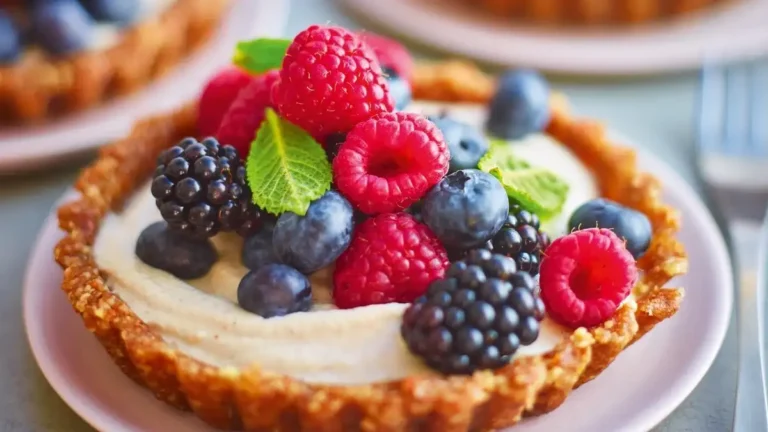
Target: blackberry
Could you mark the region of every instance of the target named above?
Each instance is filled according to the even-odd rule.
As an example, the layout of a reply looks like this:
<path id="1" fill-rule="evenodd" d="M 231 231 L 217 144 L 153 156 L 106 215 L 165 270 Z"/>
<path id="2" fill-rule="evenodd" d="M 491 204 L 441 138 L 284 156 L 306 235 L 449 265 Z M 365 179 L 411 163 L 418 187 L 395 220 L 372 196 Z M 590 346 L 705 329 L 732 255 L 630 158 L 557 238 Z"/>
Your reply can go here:
<path id="1" fill-rule="evenodd" d="M 501 229 L 493 237 L 486 246 L 495 253 L 502 254 L 514 259 L 518 269 L 529 272 L 533 277 L 539 273 L 541 254 L 548 246 L 550 241 L 546 233 L 540 231 L 540 222 L 537 215 L 523 209 L 518 205 L 511 205 L 508 217 Z"/>
<path id="2" fill-rule="evenodd" d="M 192 138 L 186 138 L 176 145 L 162 152 L 158 159 L 157 166 L 151 188 L 151 192 L 163 218 L 171 228 L 200 237 L 212 237 L 220 231 L 234 231 L 243 236 L 249 236 L 259 231 L 268 216 L 252 203 L 250 190 L 246 181 L 246 171 L 235 148 L 228 145 L 221 146 L 215 138 L 207 138 L 200 142 Z"/>
<path id="3" fill-rule="evenodd" d="M 453 263 L 446 272 L 446 276 L 431 283 L 425 295 L 416 300 L 404 313 L 400 332 L 411 352 L 420 357 L 431 367 L 446 374 L 470 374 L 479 369 L 496 369 L 508 364 L 521 345 L 530 345 L 538 338 L 541 320 L 545 317 L 544 304 L 535 291 L 535 283 L 530 274 L 518 270 L 514 261 L 508 257 L 493 253 L 487 249 L 476 249 L 466 254 L 465 259 Z"/>

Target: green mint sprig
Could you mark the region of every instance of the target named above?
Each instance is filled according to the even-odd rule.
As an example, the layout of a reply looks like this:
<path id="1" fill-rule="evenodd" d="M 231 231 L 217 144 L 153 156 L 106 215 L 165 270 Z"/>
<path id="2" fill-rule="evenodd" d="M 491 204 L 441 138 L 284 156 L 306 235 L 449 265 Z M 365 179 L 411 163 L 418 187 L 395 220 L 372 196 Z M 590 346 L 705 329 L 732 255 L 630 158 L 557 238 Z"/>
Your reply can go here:
<path id="1" fill-rule="evenodd" d="M 570 186 L 552 172 L 540 167 L 534 167 L 524 160 L 514 155 L 514 146 L 504 141 L 493 141 L 489 150 L 478 163 L 478 168 L 496 177 L 502 184 L 510 198 L 527 210 L 537 214 L 541 220 L 546 220 L 552 218 L 560 213 L 567 198 Z"/>
<path id="2" fill-rule="evenodd" d="M 301 128 L 279 117 L 273 109 L 267 107 L 264 119 L 251 146 L 246 165 L 248 183 L 252 190 L 253 202 L 263 210 L 276 215 L 289 211 L 304 216 L 311 202 L 319 198 L 331 187 L 332 171 L 323 147 Z"/>
<path id="3" fill-rule="evenodd" d="M 280 68 L 286 52 L 292 41 L 288 39 L 280 39 L 260 38 L 253 40 L 240 42 L 236 45 L 233 63 L 243 69 L 253 74 L 260 74 L 270 70 Z"/>

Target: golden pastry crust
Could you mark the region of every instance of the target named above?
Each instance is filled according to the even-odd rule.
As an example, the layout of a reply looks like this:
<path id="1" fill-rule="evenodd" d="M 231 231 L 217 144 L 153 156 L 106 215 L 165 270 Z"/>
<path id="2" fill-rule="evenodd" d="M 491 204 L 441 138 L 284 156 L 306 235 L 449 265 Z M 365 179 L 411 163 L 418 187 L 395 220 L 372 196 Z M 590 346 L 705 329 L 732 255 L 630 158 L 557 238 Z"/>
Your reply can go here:
<path id="1" fill-rule="evenodd" d="M 59 225 L 66 235 L 55 248 L 55 258 L 64 270 L 63 289 L 75 309 L 121 369 L 135 381 L 151 390 L 156 397 L 178 408 L 190 410 L 212 426 L 225 429 L 300 431 L 479 431 L 496 429 L 515 424 L 522 416 L 543 414 L 557 408 L 574 388 L 597 376 L 624 348 L 678 310 L 683 293 L 678 289 L 664 289 L 663 285 L 686 270 L 686 255 L 675 236 L 680 218 L 675 210 L 659 201 L 660 184 L 653 177 L 637 170 L 633 151 L 611 144 L 598 124 L 573 119 L 568 113 L 563 98 L 554 98 L 552 120 L 546 131 L 572 149 L 594 172 L 605 196 L 643 211 L 652 221 L 654 236 L 651 247 L 638 266 L 642 271 L 636 303 L 628 302 L 608 321 L 595 329 L 578 329 L 546 355 L 518 358 L 500 370 L 478 372 L 471 376 L 415 376 L 394 382 L 342 387 L 311 384 L 262 370 L 256 365 L 243 369 L 215 367 L 185 355 L 167 343 L 108 288 L 104 276 L 95 263 L 91 250 L 102 219 L 108 212 L 119 211 L 122 204 L 151 175 L 158 152 L 187 136 L 195 136 L 196 109 L 193 104 L 173 113 L 140 121 L 128 137 L 103 149 L 97 161 L 83 171 L 75 186 L 82 196 L 58 209 Z M 453 101 L 460 90 L 447 96 Z"/>
<path id="2" fill-rule="evenodd" d="M 546 25 L 612 25 L 643 24 L 678 18 L 735 0 L 479 0 L 465 0 L 473 6 L 479 6 L 499 17 L 509 17 L 520 21 Z"/>
<path id="3" fill-rule="evenodd" d="M 40 52 L 28 52 L 16 63 L 0 68 L 0 124 L 32 122 L 92 107 L 112 97 L 127 94 L 142 87 L 169 70 L 206 41 L 218 25 L 231 0 L 177 0 L 168 9 L 156 17 L 152 17 L 125 31 L 116 45 L 106 50 L 88 51 L 57 59 Z"/>

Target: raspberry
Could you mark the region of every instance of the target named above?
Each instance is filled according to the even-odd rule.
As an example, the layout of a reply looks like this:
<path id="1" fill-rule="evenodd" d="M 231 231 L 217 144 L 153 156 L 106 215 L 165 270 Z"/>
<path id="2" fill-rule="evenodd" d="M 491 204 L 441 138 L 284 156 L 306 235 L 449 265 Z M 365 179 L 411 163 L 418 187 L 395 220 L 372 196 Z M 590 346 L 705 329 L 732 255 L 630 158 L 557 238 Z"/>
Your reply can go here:
<path id="1" fill-rule="evenodd" d="M 219 127 L 225 114 L 236 98 L 239 92 L 249 84 L 254 81 L 254 77 L 239 69 L 234 67 L 229 67 L 222 70 L 207 83 L 199 99 L 198 120 L 198 130 L 201 136 L 211 136 L 215 134 Z"/>
<path id="2" fill-rule="evenodd" d="M 414 66 L 414 62 L 408 50 L 400 43 L 392 39 L 374 33 L 366 32 L 360 32 L 358 36 L 370 47 L 382 67 L 386 67 L 390 68 L 399 76 L 404 78 L 407 82 L 411 83 Z"/>
<path id="3" fill-rule="evenodd" d="M 278 79 L 278 71 L 271 71 L 258 77 L 241 91 L 224 116 L 218 129 L 216 136 L 221 143 L 231 145 L 237 149 L 239 154 L 246 158 L 249 152 L 251 144 L 255 138 L 256 133 L 264 118 L 266 108 L 272 106 L 270 96 L 271 87 Z"/>
<path id="4" fill-rule="evenodd" d="M 540 282 L 541 296 L 551 317 L 563 325 L 574 327 L 599 325 L 612 316 L 622 301 L 626 298 L 637 279 L 637 270 L 634 259 L 620 238 L 608 229 L 592 228 L 580 231 L 576 231 L 553 241 L 546 251 L 540 267 Z"/>
<path id="5" fill-rule="evenodd" d="M 406 208 L 417 201 L 447 173 L 450 154 L 439 129 L 425 118 L 415 113 L 398 112 L 381 114 L 357 125 L 348 135 L 333 162 L 334 177 L 337 187 L 354 205 L 367 214 L 395 212 Z"/>
<path id="6" fill-rule="evenodd" d="M 443 276 L 448 265 L 447 253 L 433 233 L 424 225 L 417 222 L 411 215 L 404 213 L 383 214 L 365 221 L 356 229 L 350 246 L 337 260 L 333 277 L 334 285 L 333 295 L 336 306 L 340 308 L 351 308 L 375 304 L 395 302 L 406 303 L 412 301 L 424 293 L 430 283 Z"/>
<path id="7" fill-rule="evenodd" d="M 280 79 L 272 91 L 272 98 L 282 117 L 301 127 L 321 142 L 329 133 L 349 131 L 358 123 L 380 113 L 393 111 L 394 103 L 389 93 L 387 82 L 373 53 L 356 35 L 342 28 L 313 25 L 297 35 L 288 49 L 280 73 Z"/>

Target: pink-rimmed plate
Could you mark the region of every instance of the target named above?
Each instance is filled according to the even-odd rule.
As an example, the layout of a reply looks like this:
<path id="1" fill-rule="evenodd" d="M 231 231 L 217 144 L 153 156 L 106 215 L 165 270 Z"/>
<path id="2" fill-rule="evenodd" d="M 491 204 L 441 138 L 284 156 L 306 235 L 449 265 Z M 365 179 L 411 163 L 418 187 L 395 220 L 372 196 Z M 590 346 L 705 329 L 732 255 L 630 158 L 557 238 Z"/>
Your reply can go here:
<path id="1" fill-rule="evenodd" d="M 682 211 L 683 226 L 680 236 L 690 256 L 690 272 L 672 283 L 688 288 L 682 307 L 677 315 L 659 326 L 625 352 L 595 380 L 575 391 L 563 405 L 552 413 L 525 421 L 512 429 L 517 432 L 536 432 L 573 430 L 647 431 L 671 413 L 697 385 L 712 363 L 722 343 L 728 326 L 733 299 L 732 270 L 725 244 L 711 215 L 692 189 L 678 174 L 654 156 L 641 152 L 641 166 L 657 176 L 664 183 L 664 199 Z M 55 390 L 78 414 L 97 429 L 111 432 L 155 430 L 213 431 L 193 416 L 168 407 L 122 374 L 95 339 L 85 328 L 60 289 L 61 271 L 54 261 L 52 251 L 61 235 L 53 213 L 42 227 L 28 264 L 23 295 L 23 312 L 29 343 L 42 371 Z"/>

